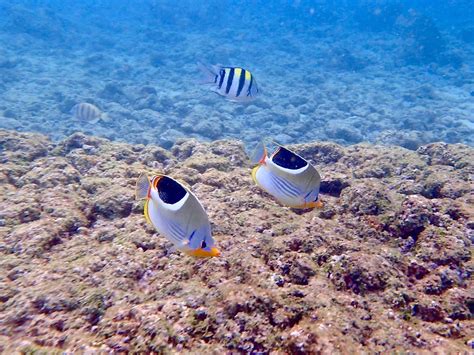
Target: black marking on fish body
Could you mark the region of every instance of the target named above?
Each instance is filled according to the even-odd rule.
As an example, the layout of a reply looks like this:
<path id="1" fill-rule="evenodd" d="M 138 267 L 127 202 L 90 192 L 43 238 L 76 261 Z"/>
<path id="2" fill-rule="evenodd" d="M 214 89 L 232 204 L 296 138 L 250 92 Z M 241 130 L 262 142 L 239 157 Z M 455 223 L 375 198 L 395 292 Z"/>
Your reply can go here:
<path id="1" fill-rule="evenodd" d="M 227 81 L 225 93 L 228 94 L 229 94 L 230 89 L 232 85 L 235 70 L 234 68 L 230 68 L 229 75 Z"/>
<path id="2" fill-rule="evenodd" d="M 272 161 L 278 166 L 292 170 L 297 170 L 304 167 L 309 164 L 305 160 L 289 150 L 283 147 L 279 147 L 277 151 L 272 155 Z"/>
<path id="3" fill-rule="evenodd" d="M 215 75 L 214 82 L 215 83 L 217 83 L 217 80 L 219 76 L 217 75 Z"/>
<path id="4" fill-rule="evenodd" d="M 189 237 L 189 243 L 190 245 L 193 237 L 194 237 L 196 230 L 193 230 L 193 231 Z"/>
<path id="5" fill-rule="evenodd" d="M 250 76 L 250 82 L 247 92 L 247 96 L 251 96 L 251 91 L 253 83 L 253 75 L 250 74 L 251 78 Z"/>
<path id="6" fill-rule="evenodd" d="M 236 96 L 238 97 L 240 94 L 245 84 L 245 80 L 246 70 L 242 68 L 239 80 L 238 88 Z"/>
<path id="7" fill-rule="evenodd" d="M 218 88 L 218 89 L 222 89 L 220 88 L 222 87 L 225 75 L 225 70 L 223 69 L 221 69 L 219 73 L 220 77 Z"/>
<path id="8" fill-rule="evenodd" d="M 174 204 L 180 201 L 186 195 L 186 191 L 179 183 L 172 179 L 166 176 L 162 176 L 158 181 L 157 185 L 157 189 L 159 194 L 160 199 L 164 202 L 168 204 Z"/>

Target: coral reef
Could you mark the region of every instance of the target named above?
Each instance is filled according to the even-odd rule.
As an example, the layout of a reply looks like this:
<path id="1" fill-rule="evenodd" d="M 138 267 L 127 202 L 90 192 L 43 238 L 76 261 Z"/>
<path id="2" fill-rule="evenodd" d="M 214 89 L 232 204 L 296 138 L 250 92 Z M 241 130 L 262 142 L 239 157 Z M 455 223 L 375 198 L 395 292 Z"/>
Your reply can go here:
<path id="1" fill-rule="evenodd" d="M 435 8 L 456 8 L 460 12 L 445 20 L 430 7 L 391 1 L 319 2 L 317 6 L 308 1 L 274 2 L 254 1 L 252 6 L 240 6 L 238 1 L 223 4 L 215 0 L 212 4 L 193 1 L 152 1 L 126 2 L 105 8 L 101 2 L 76 3 L 68 2 L 56 7 L 48 1 L 19 1 L 0 6 L 0 84 L 2 99 L 0 106 L 0 128 L 46 134 L 55 140 L 63 139 L 77 131 L 90 135 L 140 144 L 155 144 L 169 149 L 178 140 L 185 137 L 202 140 L 233 139 L 254 142 L 263 134 L 276 138 L 283 143 L 298 143 L 319 140 L 331 140 L 343 145 L 365 142 L 400 145 L 415 151 L 420 145 L 438 141 L 474 145 L 473 99 L 474 55 L 472 19 L 472 5 L 469 1 L 437 2 Z M 217 64 L 242 66 L 251 70 L 262 90 L 259 98 L 248 105 L 236 105 L 225 101 L 198 83 L 197 60 Z M 79 102 L 89 102 L 108 114 L 112 121 L 86 122 L 74 119 L 69 110 Z"/>
<path id="2" fill-rule="evenodd" d="M 474 198 L 473 194 L 474 150 L 468 146 L 435 143 L 419 146 L 417 150 L 361 144 L 345 147 L 332 143 L 309 143 L 290 147 L 318 166 L 322 176 L 323 210 L 297 211 L 282 207 L 254 185 L 241 141 L 226 140 L 204 143 L 191 139 L 179 140 L 168 150 L 152 145 L 133 145 L 77 134 L 56 143 L 41 135 L 0 130 L 0 333 L 0 351 L 6 353 L 43 351 L 114 352 L 267 352 L 271 350 L 293 353 L 330 353 L 420 351 L 451 353 L 468 352 L 472 343 L 474 309 L 472 247 L 474 239 Z M 167 172 L 190 186 L 205 206 L 213 226 L 213 233 L 223 256 L 201 261 L 170 251 L 170 244 L 148 225 L 142 215 L 142 204 L 133 200 L 135 178 L 142 172 Z"/>

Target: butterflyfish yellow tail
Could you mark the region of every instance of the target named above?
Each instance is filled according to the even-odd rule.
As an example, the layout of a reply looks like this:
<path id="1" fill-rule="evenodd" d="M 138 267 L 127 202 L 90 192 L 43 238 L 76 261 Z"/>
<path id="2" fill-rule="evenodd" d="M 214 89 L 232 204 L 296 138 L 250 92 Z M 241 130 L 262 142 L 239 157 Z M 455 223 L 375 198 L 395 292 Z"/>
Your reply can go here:
<path id="1" fill-rule="evenodd" d="M 149 213 L 149 206 L 150 200 L 146 200 L 148 201 L 145 201 L 144 210 L 144 215 L 146 220 L 149 224 L 153 225 L 153 224 L 150 218 Z"/>
<path id="2" fill-rule="evenodd" d="M 149 198 L 150 194 L 150 192 L 151 184 L 149 179 L 145 173 L 142 173 L 139 177 L 136 184 L 135 192 L 135 196 L 137 200 L 146 199 L 144 198 Z"/>
<path id="3" fill-rule="evenodd" d="M 251 173 L 253 181 L 254 181 L 254 183 L 258 185 L 257 178 L 256 179 L 257 170 L 262 166 L 258 165 L 256 166 L 252 169 L 252 173 Z"/>
<path id="4" fill-rule="evenodd" d="M 249 157 L 253 165 L 254 164 L 263 164 L 267 155 L 267 151 L 263 141 L 259 142 L 252 152 Z"/>

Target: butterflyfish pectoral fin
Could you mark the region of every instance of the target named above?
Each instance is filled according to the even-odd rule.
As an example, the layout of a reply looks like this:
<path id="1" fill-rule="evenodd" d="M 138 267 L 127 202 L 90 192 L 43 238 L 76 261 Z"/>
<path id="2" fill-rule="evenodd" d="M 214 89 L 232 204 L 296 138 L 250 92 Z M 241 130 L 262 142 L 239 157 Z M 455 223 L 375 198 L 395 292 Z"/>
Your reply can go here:
<path id="1" fill-rule="evenodd" d="M 149 198 L 150 194 L 150 190 L 151 184 L 149 179 L 145 173 L 142 173 L 139 177 L 136 184 L 135 192 L 135 196 L 137 200 L 146 199 L 144 198 Z"/>
<path id="2" fill-rule="evenodd" d="M 263 164 L 267 155 L 267 151 L 263 141 L 262 141 L 257 144 L 257 145 L 252 152 L 249 157 L 252 164 Z"/>

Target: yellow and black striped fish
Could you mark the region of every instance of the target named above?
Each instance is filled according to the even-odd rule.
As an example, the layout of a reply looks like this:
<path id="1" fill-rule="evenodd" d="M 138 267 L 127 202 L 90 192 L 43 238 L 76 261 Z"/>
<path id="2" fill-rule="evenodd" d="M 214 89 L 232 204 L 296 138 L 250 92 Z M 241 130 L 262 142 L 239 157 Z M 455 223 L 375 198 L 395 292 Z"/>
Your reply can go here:
<path id="1" fill-rule="evenodd" d="M 199 62 L 198 66 L 205 76 L 203 82 L 213 85 L 211 90 L 231 101 L 242 102 L 247 102 L 253 100 L 259 92 L 255 78 L 248 70 L 238 67 L 232 67 L 214 66 L 208 67 Z"/>

